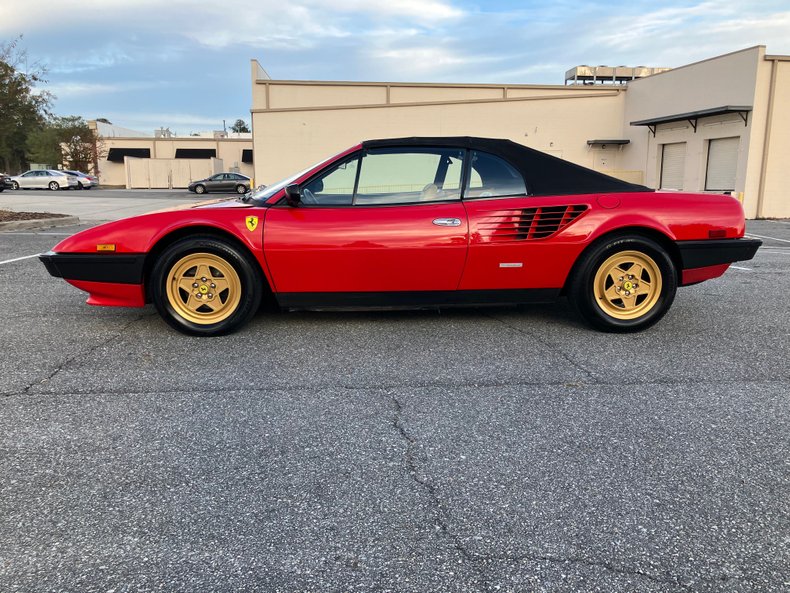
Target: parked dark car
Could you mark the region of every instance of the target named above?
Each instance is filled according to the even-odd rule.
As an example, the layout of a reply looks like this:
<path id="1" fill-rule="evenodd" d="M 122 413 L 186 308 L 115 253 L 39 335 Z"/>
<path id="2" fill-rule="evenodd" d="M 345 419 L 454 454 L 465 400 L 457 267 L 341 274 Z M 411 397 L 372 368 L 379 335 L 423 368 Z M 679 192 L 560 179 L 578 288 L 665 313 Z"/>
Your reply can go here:
<path id="1" fill-rule="evenodd" d="M 6 189 L 14 189 L 10 177 L 4 174 L 0 174 L 0 192 Z"/>
<path id="2" fill-rule="evenodd" d="M 249 191 L 251 186 L 251 178 L 238 173 L 218 173 L 207 178 L 190 183 L 188 187 L 189 191 L 199 194 L 211 192 L 235 192 L 239 194 L 243 194 Z"/>

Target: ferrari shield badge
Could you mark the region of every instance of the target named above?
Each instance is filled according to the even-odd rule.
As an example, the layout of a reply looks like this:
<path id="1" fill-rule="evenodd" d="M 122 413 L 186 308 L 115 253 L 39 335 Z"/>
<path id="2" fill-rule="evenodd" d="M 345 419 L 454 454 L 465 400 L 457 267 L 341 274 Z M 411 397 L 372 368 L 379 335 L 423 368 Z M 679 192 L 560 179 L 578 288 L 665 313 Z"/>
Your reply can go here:
<path id="1" fill-rule="evenodd" d="M 258 222 L 258 217 L 256 216 L 249 216 L 247 217 L 246 218 L 246 225 L 249 231 L 253 232 L 257 228 Z"/>

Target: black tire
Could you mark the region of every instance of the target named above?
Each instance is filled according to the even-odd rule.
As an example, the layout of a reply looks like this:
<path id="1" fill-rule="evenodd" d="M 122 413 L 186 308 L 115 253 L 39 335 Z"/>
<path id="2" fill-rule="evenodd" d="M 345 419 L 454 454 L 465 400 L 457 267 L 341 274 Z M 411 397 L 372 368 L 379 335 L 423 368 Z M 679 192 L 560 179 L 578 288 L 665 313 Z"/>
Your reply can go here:
<path id="1" fill-rule="evenodd" d="M 81 190 L 85 190 L 87 188 L 80 182 L 78 182 L 79 189 Z"/>
<path id="2" fill-rule="evenodd" d="M 20 188 L 18 182 L 14 181 L 12 181 L 12 189 L 15 190 L 19 190 Z"/>
<path id="3" fill-rule="evenodd" d="M 677 272 L 671 257 L 661 245 L 652 239 L 638 235 L 621 235 L 602 240 L 583 253 L 575 266 L 569 285 L 568 296 L 573 307 L 582 319 L 597 329 L 608 332 L 634 332 L 644 330 L 656 323 L 666 314 L 674 299 L 677 288 Z M 648 264 L 637 268 L 640 279 L 628 274 L 630 270 L 628 260 L 636 260 L 630 266 L 639 265 L 639 261 Z M 625 261 L 622 265 L 614 267 L 615 261 Z M 628 298 L 619 298 L 619 294 L 628 295 Z M 606 297 L 607 292 L 616 298 Z M 607 269 L 617 274 L 606 273 Z M 641 291 L 638 283 L 644 284 Z M 626 282 L 620 286 L 619 281 Z"/>
<path id="4" fill-rule="evenodd" d="M 152 299 L 158 311 L 165 321 L 174 328 L 184 333 L 199 336 L 212 336 L 230 333 L 238 329 L 252 318 L 259 308 L 264 290 L 264 279 L 258 264 L 250 254 L 233 244 L 212 236 L 202 235 L 181 239 L 169 246 L 159 255 L 150 275 L 150 290 Z M 215 322 L 211 320 L 208 312 L 202 313 L 198 310 L 189 312 L 186 304 L 192 297 L 187 294 L 184 302 L 185 289 L 179 289 L 175 295 L 173 287 L 178 280 L 178 271 L 189 265 L 190 259 L 212 258 L 231 268 L 238 277 L 238 294 L 233 294 L 229 288 L 225 303 L 232 303 L 231 299 L 239 299 L 235 305 L 228 305 L 227 317 Z M 201 292 L 205 287 L 196 276 L 196 283 L 201 285 L 195 292 Z M 175 298 L 182 297 L 182 303 L 171 303 L 171 296 Z M 195 318 L 202 315 L 206 318 L 196 322 Z M 213 275 L 218 272 L 209 264 Z M 181 279 L 188 278 L 189 271 Z M 201 305 L 199 309 L 208 308 Z"/>
<path id="5" fill-rule="evenodd" d="M 59 184 L 55 181 L 53 181 L 48 184 L 48 188 L 52 191 L 56 191 L 60 189 L 60 188 Z"/>
<path id="6" fill-rule="evenodd" d="M 194 190 L 196 194 L 200 194 L 201 195 L 206 193 L 206 187 L 202 185 L 197 185 Z"/>
<path id="7" fill-rule="evenodd" d="M 236 187 L 236 193 L 240 194 L 244 194 L 248 191 L 247 187 L 242 184 L 238 184 Z"/>

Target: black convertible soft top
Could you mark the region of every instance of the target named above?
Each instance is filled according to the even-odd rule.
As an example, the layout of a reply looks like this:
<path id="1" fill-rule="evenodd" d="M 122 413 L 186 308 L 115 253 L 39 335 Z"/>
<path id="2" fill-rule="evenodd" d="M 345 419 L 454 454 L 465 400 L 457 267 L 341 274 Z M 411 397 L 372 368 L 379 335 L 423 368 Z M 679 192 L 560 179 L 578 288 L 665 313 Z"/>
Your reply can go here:
<path id="1" fill-rule="evenodd" d="M 361 143 L 365 149 L 409 146 L 465 148 L 490 153 L 500 157 L 507 161 L 523 175 L 529 195 L 547 195 L 634 192 L 651 192 L 655 190 L 639 185 L 626 182 L 505 139 L 496 139 L 462 136 L 464 137 L 418 137 L 370 140 Z"/>

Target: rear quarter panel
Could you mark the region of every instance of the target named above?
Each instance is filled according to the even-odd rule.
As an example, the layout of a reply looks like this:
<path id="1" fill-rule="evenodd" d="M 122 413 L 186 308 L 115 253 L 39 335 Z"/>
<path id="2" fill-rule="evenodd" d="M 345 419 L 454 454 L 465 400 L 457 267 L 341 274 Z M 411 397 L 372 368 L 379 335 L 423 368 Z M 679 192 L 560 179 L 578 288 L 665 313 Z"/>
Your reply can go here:
<path id="1" fill-rule="evenodd" d="M 469 218 L 470 234 L 467 265 L 459 289 L 515 288 L 562 288 L 575 262 L 585 249 L 596 240 L 611 233 L 644 229 L 659 233 L 671 241 L 709 239 L 713 230 L 719 238 L 738 238 L 744 236 L 745 226 L 742 207 L 738 201 L 728 196 L 671 192 L 637 192 L 631 193 L 575 195 L 465 201 Z M 506 211 L 521 208 L 549 207 L 561 205 L 586 205 L 588 210 L 568 226 L 551 236 L 543 239 L 505 242 L 491 241 L 481 229 L 481 220 L 493 211 Z M 521 267 L 502 267 L 516 264 Z"/>

